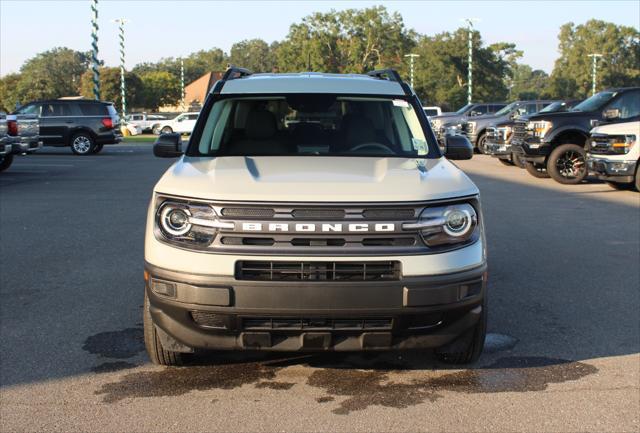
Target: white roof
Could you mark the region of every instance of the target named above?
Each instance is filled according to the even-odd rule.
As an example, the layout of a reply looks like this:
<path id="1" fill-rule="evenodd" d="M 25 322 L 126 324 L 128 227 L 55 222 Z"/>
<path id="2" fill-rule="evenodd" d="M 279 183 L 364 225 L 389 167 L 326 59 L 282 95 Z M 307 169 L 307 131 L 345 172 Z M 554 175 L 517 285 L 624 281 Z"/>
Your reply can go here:
<path id="1" fill-rule="evenodd" d="M 272 74 L 256 74 L 227 81 L 222 88 L 221 94 L 300 93 L 364 94 L 401 96 L 405 94 L 403 88 L 398 82 L 381 79 L 365 75 L 353 74 L 332 74 L 309 72 L 302 73 Z"/>

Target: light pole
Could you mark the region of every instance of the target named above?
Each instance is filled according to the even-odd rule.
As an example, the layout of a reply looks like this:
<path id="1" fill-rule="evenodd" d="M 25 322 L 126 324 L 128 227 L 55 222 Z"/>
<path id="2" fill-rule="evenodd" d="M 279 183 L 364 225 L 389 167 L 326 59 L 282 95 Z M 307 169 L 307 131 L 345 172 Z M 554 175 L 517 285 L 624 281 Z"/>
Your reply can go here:
<path id="1" fill-rule="evenodd" d="M 603 56 L 602 54 L 592 53 L 587 56 L 592 58 L 592 95 L 595 95 L 596 91 L 597 68 L 597 60 L 598 58 L 602 58 Z"/>
<path id="2" fill-rule="evenodd" d="M 407 54 L 403 57 L 406 57 L 410 58 L 410 80 L 411 86 L 413 89 L 414 85 L 414 59 L 418 57 L 420 57 L 420 55 L 411 53 L 412 54 Z"/>
<path id="3" fill-rule="evenodd" d="M 180 76 L 181 96 L 181 105 L 182 111 L 185 111 L 185 97 L 184 66 L 184 62 L 182 58 L 180 60 Z"/>
<path id="4" fill-rule="evenodd" d="M 467 18 L 462 20 L 462 21 L 467 23 L 468 33 L 468 90 L 467 94 L 468 104 L 472 103 L 473 87 L 473 22 L 479 22 L 479 18 Z"/>
<path id="5" fill-rule="evenodd" d="M 92 12 L 92 34 L 91 32 L 92 40 L 91 44 L 92 48 L 91 66 L 93 74 L 93 89 L 94 99 L 99 100 L 100 98 L 100 78 L 98 54 L 98 22 L 98 0 L 92 0 L 91 8 Z"/>
<path id="6" fill-rule="evenodd" d="M 120 65 L 121 81 L 120 85 L 122 104 L 121 108 L 123 119 L 126 115 L 126 94 L 125 71 L 125 48 L 124 25 L 130 21 L 124 18 L 119 18 L 111 21 L 119 25 L 119 39 Z"/>

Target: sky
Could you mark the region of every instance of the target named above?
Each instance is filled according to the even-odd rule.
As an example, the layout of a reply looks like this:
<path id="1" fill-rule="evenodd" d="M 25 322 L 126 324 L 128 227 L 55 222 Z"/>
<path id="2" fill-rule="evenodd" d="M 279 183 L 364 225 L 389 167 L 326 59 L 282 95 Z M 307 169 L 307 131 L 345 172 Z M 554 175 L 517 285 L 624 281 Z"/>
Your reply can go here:
<path id="1" fill-rule="evenodd" d="M 512 42 L 525 53 L 521 62 L 551 73 L 557 54 L 557 36 L 561 25 L 569 21 L 579 24 L 593 18 L 640 28 L 640 1 L 448 1 L 388 1 L 384 2 L 360 1 L 217 1 L 115 1 L 99 0 L 99 57 L 109 66 L 117 66 L 119 61 L 116 18 L 123 17 L 131 21 L 126 26 L 126 65 L 128 69 L 141 62 L 152 62 L 164 57 L 179 57 L 203 49 L 218 47 L 228 52 L 233 43 L 244 39 L 261 38 L 269 42 L 282 39 L 287 35 L 289 27 L 311 13 L 383 5 L 391 12 L 398 11 L 403 17 L 405 26 L 423 34 L 432 35 L 445 31 L 452 31 L 461 26 L 463 18 L 479 18 L 476 28 L 480 31 L 486 44 L 503 41 Z M 59 1 L 0 0 L 0 76 L 18 71 L 23 62 L 38 53 L 59 46 L 63 46 L 82 51 L 89 51 L 91 40 L 91 13 L 89 0 Z"/>

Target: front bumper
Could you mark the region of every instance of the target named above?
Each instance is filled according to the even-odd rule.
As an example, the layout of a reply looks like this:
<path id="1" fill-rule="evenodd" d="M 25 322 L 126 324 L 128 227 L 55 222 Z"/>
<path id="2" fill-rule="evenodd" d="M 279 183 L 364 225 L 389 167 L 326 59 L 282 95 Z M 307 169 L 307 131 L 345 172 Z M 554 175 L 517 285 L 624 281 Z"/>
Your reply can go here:
<path id="1" fill-rule="evenodd" d="M 39 136 L 34 136 L 30 137 L 15 137 L 12 143 L 12 153 L 16 154 L 29 153 L 35 152 L 43 147 L 43 144 Z"/>
<path id="2" fill-rule="evenodd" d="M 551 151 L 549 144 L 536 138 L 529 138 L 529 139 L 512 143 L 511 149 L 513 153 L 515 153 L 519 155 L 521 159 L 529 162 L 540 163 L 544 163 Z"/>
<path id="3" fill-rule="evenodd" d="M 589 172 L 593 173 L 598 178 L 605 181 L 609 180 L 619 182 L 628 183 L 633 182 L 637 164 L 637 161 L 629 160 L 631 161 L 609 159 L 590 156 L 588 156 L 587 161 Z"/>
<path id="4" fill-rule="evenodd" d="M 146 289 L 150 304 L 150 313 L 165 347 L 178 351 L 188 351 L 199 348 L 204 349 L 296 351 L 347 351 L 424 348 L 441 346 L 453 340 L 476 323 L 480 317 L 486 288 L 486 263 L 475 268 L 443 275 L 407 277 L 394 281 L 244 281 L 229 277 L 189 274 L 167 270 L 148 264 Z M 175 283 L 175 297 L 167 297 L 152 291 L 151 284 L 155 280 Z"/>
<path id="5" fill-rule="evenodd" d="M 488 140 L 485 147 L 486 153 L 492 156 L 500 158 L 506 157 L 510 157 L 513 151 L 510 143 L 491 141 Z"/>
<path id="6" fill-rule="evenodd" d="M 11 154 L 12 150 L 12 145 L 10 144 L 0 143 L 0 156 L 5 156 L 3 155 Z"/>

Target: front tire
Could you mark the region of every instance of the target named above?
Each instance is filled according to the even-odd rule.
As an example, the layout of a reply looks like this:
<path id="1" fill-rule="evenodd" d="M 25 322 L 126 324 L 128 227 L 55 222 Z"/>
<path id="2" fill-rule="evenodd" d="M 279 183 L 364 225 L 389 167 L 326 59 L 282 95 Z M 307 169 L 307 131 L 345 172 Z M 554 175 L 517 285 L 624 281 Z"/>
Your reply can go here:
<path id="1" fill-rule="evenodd" d="M 486 297 L 482 304 L 482 311 L 478 323 L 468 330 L 455 340 L 443 347 L 436 349 L 436 354 L 440 361 L 450 364 L 468 364 L 476 362 L 481 355 L 486 337 L 487 325 L 487 303 Z"/>
<path id="2" fill-rule="evenodd" d="M 477 142 L 477 146 L 476 146 L 478 153 L 482 154 L 486 154 L 487 153 L 486 146 L 486 134 L 483 133 L 479 138 Z"/>
<path id="3" fill-rule="evenodd" d="M 520 156 L 516 153 L 512 153 L 511 156 L 511 158 L 515 166 L 522 169 L 526 167 L 525 166 L 524 162 Z"/>
<path id="4" fill-rule="evenodd" d="M 92 154 L 95 148 L 95 141 L 92 136 L 87 133 L 81 132 L 73 136 L 70 143 L 72 152 L 76 155 L 83 156 Z"/>
<path id="5" fill-rule="evenodd" d="M 586 161 L 586 153 L 583 147 L 575 144 L 564 144 L 559 146 L 550 153 L 547 164 L 547 170 L 549 174 L 553 179 L 562 184 L 577 184 L 583 181 L 586 177 L 588 173 Z"/>
<path id="6" fill-rule="evenodd" d="M 0 158 L 0 172 L 1 172 L 9 168 L 12 164 L 14 158 L 14 154 L 8 154 L 1 157 Z"/>
<path id="7" fill-rule="evenodd" d="M 527 161 L 524 161 L 524 167 L 528 173 L 537 178 L 549 178 L 549 174 L 548 174 L 546 169 L 543 164 L 540 164 Z"/>
<path id="8" fill-rule="evenodd" d="M 162 128 L 160 132 L 163 134 L 168 134 L 173 133 L 173 129 L 171 127 L 167 126 L 166 126 Z"/>
<path id="9" fill-rule="evenodd" d="M 159 338 L 150 313 L 150 305 L 148 297 L 145 289 L 143 309 L 143 317 L 144 339 L 146 349 L 152 363 L 159 365 L 174 366 L 182 365 L 184 362 L 184 358 L 183 354 L 179 352 L 169 351 L 164 349 Z"/>
<path id="10" fill-rule="evenodd" d="M 640 192 L 640 162 L 638 162 L 637 165 L 635 175 L 635 183 L 634 181 L 636 191 Z"/>
<path id="11" fill-rule="evenodd" d="M 93 154 L 97 154 L 101 152 L 104 146 L 103 144 L 99 144 L 94 147 Z"/>

